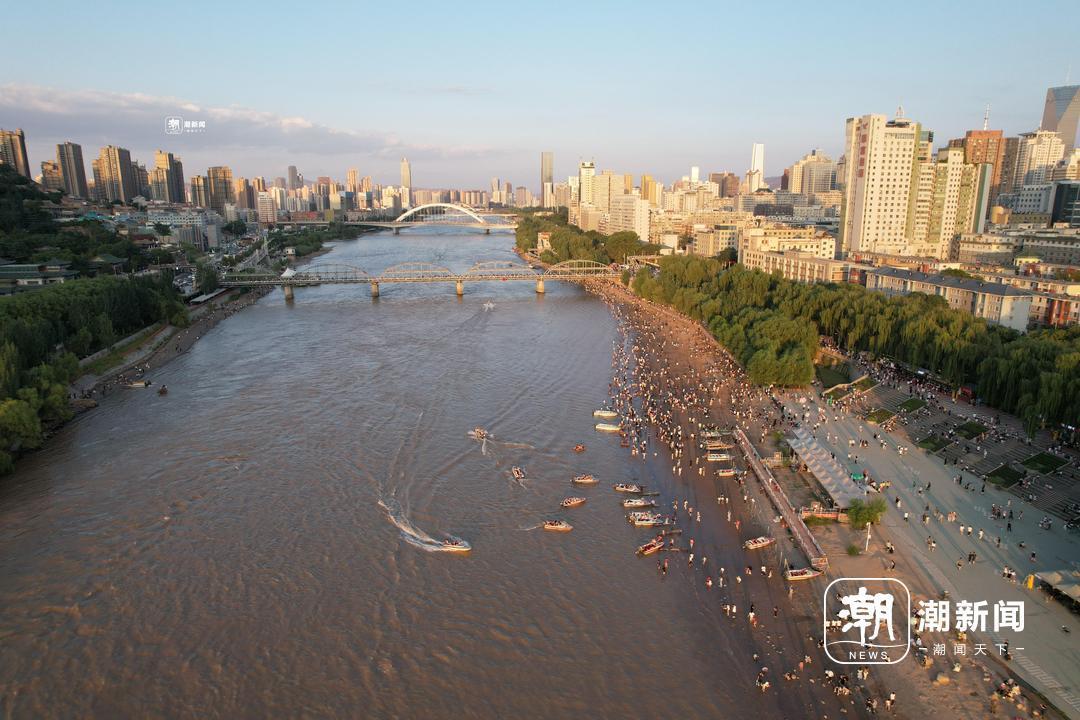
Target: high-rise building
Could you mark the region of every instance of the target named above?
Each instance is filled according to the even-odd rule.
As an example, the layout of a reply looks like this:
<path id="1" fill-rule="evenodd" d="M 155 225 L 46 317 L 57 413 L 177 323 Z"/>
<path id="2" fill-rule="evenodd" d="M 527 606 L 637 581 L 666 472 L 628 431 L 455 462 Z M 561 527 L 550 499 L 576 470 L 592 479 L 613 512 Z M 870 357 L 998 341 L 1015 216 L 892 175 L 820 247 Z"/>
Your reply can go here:
<path id="1" fill-rule="evenodd" d="M 765 149 L 763 143 L 754 143 L 752 146 L 752 154 L 750 166 L 747 176 L 748 192 L 752 193 L 765 186 L 764 177 L 764 155 Z"/>
<path id="2" fill-rule="evenodd" d="M 581 161 L 579 164 L 578 181 L 578 199 L 580 204 L 585 205 L 592 205 L 594 201 L 593 194 L 593 179 L 595 175 L 595 163 L 592 161 Z"/>
<path id="3" fill-rule="evenodd" d="M 690 174 L 689 178 L 692 185 L 697 185 L 700 181 L 700 170 L 699 166 L 692 166 L 690 170 Z"/>
<path id="4" fill-rule="evenodd" d="M 356 168 L 351 168 L 347 170 L 346 181 L 346 191 L 356 193 L 360 192 L 360 181 L 359 170 Z"/>
<path id="5" fill-rule="evenodd" d="M 1063 159 L 1065 152 L 1065 145 L 1060 135 L 1055 131 L 1040 130 L 1035 132 L 1021 133 L 1017 157 L 1017 165 L 1014 189 L 1027 185 L 1045 184 L 1051 178 L 1054 166 Z"/>
<path id="6" fill-rule="evenodd" d="M 546 187 L 550 185 L 553 187 L 554 182 L 553 177 L 553 152 L 544 150 L 541 154 L 540 188 L 542 193 Z M 545 196 L 545 208 L 550 206 L 546 201 Z"/>
<path id="7" fill-rule="evenodd" d="M 1019 153 L 1020 141 L 1020 137 L 1006 137 L 1004 140 L 1004 147 L 1002 155 L 1002 167 L 999 185 L 999 195 L 1002 193 L 1010 192 L 1018 185 L 1017 178 L 1017 162 Z"/>
<path id="8" fill-rule="evenodd" d="M 1040 130 L 1059 133 L 1064 145 L 1066 155 L 1076 146 L 1077 131 L 1080 124 L 1080 85 L 1048 88 Z"/>
<path id="9" fill-rule="evenodd" d="M 192 205 L 206 209 L 210 208 L 210 200 L 207 176 L 197 175 L 191 178 L 190 185 L 190 201 Z"/>
<path id="10" fill-rule="evenodd" d="M 298 172 L 296 166 L 291 165 L 287 167 L 287 189 L 294 190 L 299 189 L 302 185 L 302 177 Z"/>
<path id="11" fill-rule="evenodd" d="M 93 163 L 93 169 L 96 192 L 101 200 L 108 202 L 118 201 L 125 204 L 139 193 L 135 178 L 133 165 L 128 149 L 113 146 L 107 146 L 100 149 L 99 156 Z"/>
<path id="12" fill-rule="evenodd" d="M 950 141 L 949 146 L 963 148 L 964 154 L 964 162 L 975 165 L 988 164 L 992 166 L 990 186 L 988 187 L 990 204 L 993 205 L 1001 191 L 1001 182 L 1005 156 L 1006 144 L 1005 139 L 1001 130 L 980 129 L 966 131 L 964 138 Z"/>
<path id="13" fill-rule="evenodd" d="M 132 161 L 131 167 L 132 173 L 132 177 L 135 187 L 135 195 L 145 198 L 150 198 L 150 191 L 149 174 L 144 164 L 140 163 L 136 161 Z"/>
<path id="14" fill-rule="evenodd" d="M 841 252 L 871 252 L 902 254 L 914 229 L 920 183 L 924 190 L 932 187 L 932 175 L 921 180 L 919 163 L 928 158 L 933 133 L 924 132 L 920 124 L 904 118 L 899 111 L 897 119 L 889 120 L 883 115 L 874 114 L 848 119 L 846 123 L 844 196 L 840 226 Z M 929 217 L 929 203 L 927 199 L 923 217 Z"/>
<path id="15" fill-rule="evenodd" d="M 716 183 L 719 189 L 719 195 L 721 198 L 728 197 L 734 197 L 738 195 L 740 182 L 738 176 L 733 173 L 727 172 L 721 173 L 710 173 L 709 178 L 710 182 Z"/>
<path id="16" fill-rule="evenodd" d="M 276 221 L 276 211 L 274 198 L 271 193 L 264 191 L 259 191 L 257 198 L 257 209 L 258 219 L 261 224 L 274 224 Z"/>
<path id="17" fill-rule="evenodd" d="M 616 174 L 609 170 L 605 170 L 601 174 L 592 176 L 591 204 L 604 212 L 609 211 L 612 198 L 625 194 L 625 184 L 624 175 Z"/>
<path id="18" fill-rule="evenodd" d="M 59 164 L 51 161 L 42 161 L 41 166 L 41 184 L 46 191 L 63 191 L 64 187 L 63 178 Z"/>
<path id="19" fill-rule="evenodd" d="M 404 188 L 412 188 L 411 166 L 407 158 L 403 157 L 400 164 L 400 186 Z"/>
<path id="20" fill-rule="evenodd" d="M 225 204 L 235 204 L 234 184 L 231 169 L 226 166 L 215 166 L 208 169 L 207 180 L 207 190 L 209 206 L 221 215 L 225 215 Z"/>
<path id="21" fill-rule="evenodd" d="M 1063 181 L 1054 183 L 1051 205 L 1051 223 L 1066 223 L 1071 227 L 1080 227 L 1080 181 Z"/>
<path id="22" fill-rule="evenodd" d="M 787 171 L 788 183 L 787 190 L 794 194 L 810 194 L 831 191 L 835 185 L 836 175 L 836 164 L 820 150 L 815 149 L 792 165 Z"/>
<path id="23" fill-rule="evenodd" d="M 246 178 L 241 177 L 233 180 L 233 189 L 234 203 L 237 208 L 248 209 L 256 209 L 255 196 L 252 185 Z"/>
<path id="24" fill-rule="evenodd" d="M 164 190 L 164 197 L 154 197 L 172 203 L 181 203 L 185 202 L 184 188 L 185 184 L 181 160 L 171 153 L 158 149 L 155 154 L 155 171 L 159 170 L 164 171 L 157 174 L 159 189 L 155 191 L 152 186 L 152 193 Z"/>
<path id="25" fill-rule="evenodd" d="M 0 164 L 6 164 L 11 166 L 20 174 L 31 179 L 31 172 L 26 147 L 24 130 L 18 129 L 12 131 L 0 129 Z"/>
<path id="26" fill-rule="evenodd" d="M 640 239 L 647 242 L 649 238 L 649 227 L 650 214 L 648 201 L 635 195 L 623 194 L 611 198 L 607 228 L 610 234 L 622 231 L 634 231 Z"/>
<path id="27" fill-rule="evenodd" d="M 988 199 L 993 167 L 987 163 L 975 165 L 966 162 L 963 148 L 947 147 L 938 151 L 936 163 L 919 163 L 920 177 L 928 176 L 930 182 L 920 185 L 916 205 L 918 213 L 904 254 L 948 259 L 953 238 L 964 233 L 981 232 L 988 209 Z"/>
<path id="28" fill-rule="evenodd" d="M 85 199 L 90 199 L 88 188 L 81 146 L 71 142 L 65 142 L 56 146 L 57 162 L 60 166 L 61 174 L 63 178 L 65 192 L 70 196 Z"/>

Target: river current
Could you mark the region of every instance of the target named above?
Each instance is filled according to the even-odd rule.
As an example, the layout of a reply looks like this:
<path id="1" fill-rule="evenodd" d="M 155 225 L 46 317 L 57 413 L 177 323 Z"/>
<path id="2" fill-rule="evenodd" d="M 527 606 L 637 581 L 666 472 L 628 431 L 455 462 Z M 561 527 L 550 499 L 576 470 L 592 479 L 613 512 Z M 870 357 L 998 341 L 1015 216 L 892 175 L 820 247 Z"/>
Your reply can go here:
<path id="1" fill-rule="evenodd" d="M 370 717 L 443 718 L 800 716 L 805 698 L 756 691 L 748 630 L 724 618 L 716 589 L 710 592 L 683 570 L 660 578 L 655 563 L 632 552 L 650 533 L 628 526 L 611 483 L 638 480 L 661 490 L 663 504 L 677 497 L 715 507 L 715 492 L 671 479 L 670 457 L 636 459 L 612 437 L 594 433 L 592 411 L 606 402 L 617 323 L 604 303 L 572 284 L 550 282 L 541 297 L 530 283 L 469 284 L 460 300 L 451 284 L 383 285 L 375 302 L 364 285 L 333 285 L 298 289 L 293 304 L 278 290 L 215 327 L 190 350 L 150 376 L 170 394 L 125 389 L 73 422 L 0 482 L 0 715 L 7 717 Z M 511 237 L 449 230 L 424 234 L 373 234 L 342 242 L 311 263 L 349 263 L 374 273 L 401 261 L 428 262 L 460 271 L 481 260 L 515 260 Z M 467 556 L 437 551 L 446 536 L 465 538 L 474 548 Z M 559 516 L 575 525 L 571 533 L 545 533 L 537 525 Z M 560 512 L 558 501 L 572 493 L 589 497 L 585 506 Z M 594 473 L 601 484 L 575 489 L 568 481 L 577 473 Z M 483 445 L 467 435 L 477 425 L 495 437 Z M 526 469 L 524 482 L 510 476 L 514 464 Z"/>

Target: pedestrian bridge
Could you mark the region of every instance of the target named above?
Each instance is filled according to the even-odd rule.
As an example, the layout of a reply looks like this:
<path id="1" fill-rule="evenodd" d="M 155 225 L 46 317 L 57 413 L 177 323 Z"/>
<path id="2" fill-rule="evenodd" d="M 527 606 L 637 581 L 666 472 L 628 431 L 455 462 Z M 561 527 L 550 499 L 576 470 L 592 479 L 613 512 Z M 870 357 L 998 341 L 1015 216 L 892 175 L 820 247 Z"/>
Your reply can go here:
<path id="1" fill-rule="evenodd" d="M 531 266 L 511 261 L 487 261 L 477 263 L 464 272 L 455 272 L 445 267 L 429 263 L 411 262 L 391 266 L 374 275 L 361 267 L 345 264 L 317 264 L 299 271 L 288 269 L 280 275 L 266 273 L 234 272 L 222 274 L 218 283 L 224 287 L 278 286 L 284 287 L 286 299 L 292 299 L 294 288 L 327 284 L 368 284 L 373 297 L 379 297 L 380 285 L 396 283 L 454 283 L 458 296 L 463 295 L 465 283 L 482 282 L 534 282 L 537 293 L 545 293 L 544 281 L 579 281 L 593 279 L 616 279 L 620 274 L 608 265 L 588 260 L 570 260 L 539 270 Z"/>
<path id="2" fill-rule="evenodd" d="M 397 234 L 403 229 L 421 227 L 454 227 L 481 230 L 488 234 L 493 230 L 514 230 L 516 226 L 516 219 L 506 215 L 485 216 L 466 206 L 448 203 L 428 203 L 409 209 L 393 220 L 364 220 L 346 221 L 342 223 L 346 226 L 366 227 L 392 229 Z M 293 220 L 281 224 L 301 226 L 320 226 L 329 224 L 329 220 Z"/>

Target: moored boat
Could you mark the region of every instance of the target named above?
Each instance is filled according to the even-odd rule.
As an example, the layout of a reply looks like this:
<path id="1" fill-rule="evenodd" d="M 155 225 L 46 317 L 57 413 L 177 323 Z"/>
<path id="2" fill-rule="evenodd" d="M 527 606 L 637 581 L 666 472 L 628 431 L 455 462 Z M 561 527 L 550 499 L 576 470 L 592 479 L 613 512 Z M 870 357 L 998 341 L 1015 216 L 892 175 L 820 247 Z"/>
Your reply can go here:
<path id="1" fill-rule="evenodd" d="M 628 517 L 628 521 L 636 527 L 651 527 L 667 525 L 671 524 L 671 520 L 665 516 L 658 513 L 646 511 L 629 513 Z"/>
<path id="2" fill-rule="evenodd" d="M 573 529 L 570 524 L 563 520 L 546 520 L 543 524 L 543 529 L 547 531 L 567 532 Z"/>
<path id="3" fill-rule="evenodd" d="M 561 501 L 560 506 L 564 508 L 570 508 L 580 506 L 586 502 L 586 498 L 573 496 L 575 497 L 568 497 Z"/>
<path id="4" fill-rule="evenodd" d="M 788 581 L 807 580 L 821 575 L 821 572 L 812 568 L 802 568 L 800 569 L 790 569 L 785 572 L 785 577 Z"/>
<path id="5" fill-rule="evenodd" d="M 664 541 L 662 535 L 638 547 L 637 553 L 646 556 L 656 553 L 664 548 Z"/>
<path id="6" fill-rule="evenodd" d="M 615 418 L 620 415 L 616 412 L 607 408 L 603 408 L 594 411 L 593 415 L 600 418 L 609 419 Z"/>
<path id="7" fill-rule="evenodd" d="M 596 430 L 602 432 L 606 432 L 617 433 L 622 431 L 619 425 L 612 424 L 608 423 L 598 423 L 594 426 Z"/>
<path id="8" fill-rule="evenodd" d="M 593 475 L 589 474 L 576 475 L 572 480 L 573 483 L 585 485 L 590 484 L 595 484 L 599 482 Z"/>
<path id="9" fill-rule="evenodd" d="M 629 498 L 622 501 L 622 506 L 625 508 L 652 508 L 657 506 L 656 501 L 644 498 Z"/>
<path id="10" fill-rule="evenodd" d="M 775 539 L 767 536 L 761 536 L 745 541 L 743 544 L 744 548 L 748 550 L 754 550 L 766 547 L 775 543 Z"/>
<path id="11" fill-rule="evenodd" d="M 614 485 L 613 488 L 616 492 L 635 494 L 641 494 L 644 490 L 641 485 L 620 483 Z"/>
<path id="12" fill-rule="evenodd" d="M 137 389 L 149 387 L 152 383 L 149 381 L 143 380 L 139 380 L 128 383 L 127 386 L 129 388 Z"/>

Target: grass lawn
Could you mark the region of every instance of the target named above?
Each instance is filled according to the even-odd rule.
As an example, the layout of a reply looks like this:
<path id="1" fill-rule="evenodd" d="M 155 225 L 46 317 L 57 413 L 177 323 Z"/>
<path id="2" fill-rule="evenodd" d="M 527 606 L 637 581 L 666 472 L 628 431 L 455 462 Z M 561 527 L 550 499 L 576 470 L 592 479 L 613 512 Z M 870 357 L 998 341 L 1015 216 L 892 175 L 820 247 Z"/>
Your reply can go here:
<path id="1" fill-rule="evenodd" d="M 931 435 L 917 442 L 918 446 L 930 452 L 936 452 L 946 447 L 950 444 L 948 440 L 936 435 Z"/>
<path id="2" fill-rule="evenodd" d="M 898 409 L 902 412 L 908 413 L 916 411 L 926 406 L 927 403 L 923 399 L 913 397 L 901 403 Z"/>
<path id="3" fill-rule="evenodd" d="M 878 408 L 867 415 L 867 421 L 876 424 L 880 424 L 894 417 L 895 413 L 883 408 Z"/>
<path id="4" fill-rule="evenodd" d="M 853 389 L 849 386 L 847 387 L 839 388 L 826 392 L 824 396 L 827 399 L 835 402 L 850 394 Z"/>
<path id="5" fill-rule="evenodd" d="M 876 386 L 878 382 L 869 377 L 864 377 L 855 384 L 855 388 L 860 392 L 864 392 Z"/>
<path id="6" fill-rule="evenodd" d="M 1021 479 L 1023 475 L 1006 464 L 1003 464 L 986 475 L 986 479 L 997 485 L 1007 488 L 1012 486 Z"/>
<path id="7" fill-rule="evenodd" d="M 956 428 L 957 434 L 968 440 L 972 440 L 986 432 L 987 432 L 988 428 L 978 422 L 970 421 Z"/>
<path id="8" fill-rule="evenodd" d="M 161 323 L 155 323 L 142 331 L 134 338 L 94 361 L 80 368 L 81 374 L 101 375 L 124 361 L 126 355 L 144 343 L 149 336 L 157 332 L 161 327 Z"/>
<path id="9" fill-rule="evenodd" d="M 826 389 L 849 382 L 850 378 L 849 372 L 846 364 L 839 362 L 817 364 L 815 370 L 818 379 Z"/>
<path id="10" fill-rule="evenodd" d="M 1024 466 L 1038 473 L 1049 473 L 1054 471 L 1066 464 L 1066 461 L 1056 456 L 1043 452 L 1041 452 L 1028 458 L 1021 462 Z"/>

